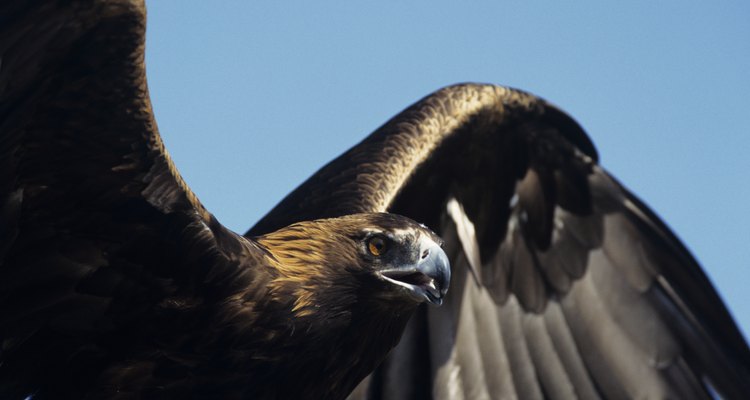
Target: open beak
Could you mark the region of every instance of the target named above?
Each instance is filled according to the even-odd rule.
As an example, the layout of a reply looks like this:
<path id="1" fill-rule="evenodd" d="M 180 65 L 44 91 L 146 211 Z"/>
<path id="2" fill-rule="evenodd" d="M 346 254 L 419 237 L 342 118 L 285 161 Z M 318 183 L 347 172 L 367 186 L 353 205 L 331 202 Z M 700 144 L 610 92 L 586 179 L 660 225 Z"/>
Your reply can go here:
<path id="1" fill-rule="evenodd" d="M 438 243 L 424 234 L 419 241 L 420 255 L 417 263 L 380 271 L 381 278 L 407 289 L 408 293 L 418 301 L 427 301 L 434 305 L 441 305 L 444 297 L 447 292 L 450 280 L 450 263 L 447 256 Z"/>

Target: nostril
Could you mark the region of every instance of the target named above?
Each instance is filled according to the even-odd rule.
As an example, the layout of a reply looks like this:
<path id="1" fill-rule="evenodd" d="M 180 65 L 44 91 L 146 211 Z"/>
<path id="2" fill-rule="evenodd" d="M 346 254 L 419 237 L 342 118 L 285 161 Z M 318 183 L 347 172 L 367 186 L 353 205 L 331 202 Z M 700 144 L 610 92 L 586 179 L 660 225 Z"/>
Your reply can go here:
<path id="1" fill-rule="evenodd" d="M 427 250 L 424 250 L 422 254 L 421 259 L 424 259 L 428 257 L 430 252 L 429 249 L 425 249 Z"/>

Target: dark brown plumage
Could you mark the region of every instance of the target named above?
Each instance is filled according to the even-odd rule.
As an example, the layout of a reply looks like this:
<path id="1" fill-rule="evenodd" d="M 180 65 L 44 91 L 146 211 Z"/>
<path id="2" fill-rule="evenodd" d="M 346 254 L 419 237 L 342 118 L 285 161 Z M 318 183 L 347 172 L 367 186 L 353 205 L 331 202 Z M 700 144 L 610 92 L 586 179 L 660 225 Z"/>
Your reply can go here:
<path id="1" fill-rule="evenodd" d="M 202 205 L 182 181 L 164 149 L 150 108 L 143 67 L 144 6 L 139 1 L 18 1 L 0 5 L 0 337 L 0 399 L 35 398 L 344 398 L 365 375 L 369 374 L 395 344 L 410 316 L 421 301 L 440 302 L 447 289 L 450 270 L 436 235 L 405 217 L 379 213 L 349 215 L 338 218 L 302 222 L 255 238 L 245 238 L 224 228 Z"/>
<path id="2" fill-rule="evenodd" d="M 727 398 L 745 398 L 750 391 L 750 350 L 694 258 L 651 211 L 598 165 L 595 149 L 582 129 L 562 111 L 527 93 L 497 86 L 466 84 L 444 88 L 403 111 L 361 143 L 317 172 L 242 237 L 223 228 L 204 208 L 182 180 L 162 147 L 150 107 L 143 68 L 143 3 L 123 0 L 55 1 L 5 2 L 0 8 L 0 336 L 0 397 L 283 397 L 342 398 L 377 365 L 405 329 L 404 337 L 387 359 L 351 396 L 374 398 L 708 398 L 713 390 Z M 433 234 L 410 220 L 385 211 L 406 215 L 439 231 L 453 266 L 454 283 L 443 308 L 422 308 L 409 320 L 419 300 L 440 301 L 447 273 Z M 422 257 L 427 242 L 434 258 L 424 273 L 412 268 Z"/>

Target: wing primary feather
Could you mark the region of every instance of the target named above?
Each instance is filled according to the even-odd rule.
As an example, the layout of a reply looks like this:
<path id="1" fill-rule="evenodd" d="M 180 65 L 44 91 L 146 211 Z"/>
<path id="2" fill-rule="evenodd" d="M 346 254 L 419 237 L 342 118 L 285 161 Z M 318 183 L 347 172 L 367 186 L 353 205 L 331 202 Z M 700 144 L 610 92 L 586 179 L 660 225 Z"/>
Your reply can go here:
<path id="1" fill-rule="evenodd" d="M 475 308 L 481 302 L 473 300 L 477 297 L 479 289 L 467 280 L 465 284 L 465 291 L 464 295 L 472 299 L 472 301 L 462 301 L 456 336 L 456 359 L 460 368 L 461 381 L 465 398 L 473 399 L 489 399 L 490 395 L 486 375 L 492 372 L 484 368 L 481 345 L 483 341 L 480 335 L 480 327 Z"/>
<path id="2" fill-rule="evenodd" d="M 555 348 L 545 325 L 543 314 L 526 314 L 523 319 L 523 325 L 524 333 L 528 341 L 528 349 L 541 385 L 546 393 L 553 393 L 557 396 L 565 398 L 575 398 L 575 389 Z"/>
<path id="3" fill-rule="evenodd" d="M 500 323 L 502 327 L 502 336 L 510 365 L 509 370 L 513 378 L 517 398 L 530 399 L 541 399 L 544 397 L 542 393 L 536 371 L 529 350 L 529 345 L 523 330 L 523 322 L 522 318 L 524 312 L 522 307 L 514 296 L 510 296 L 504 306 L 497 311 L 500 317 Z"/>
<path id="4" fill-rule="evenodd" d="M 475 346 L 480 355 L 484 372 L 485 385 L 490 398 L 503 398 L 512 396 L 516 390 L 513 383 L 509 362 L 506 356 L 507 352 L 502 337 L 502 332 L 505 328 L 501 322 L 497 310 L 497 306 L 487 291 L 482 288 L 467 288 L 466 293 L 467 302 L 472 306 L 477 333 Z"/>
<path id="5" fill-rule="evenodd" d="M 446 206 L 447 212 L 454 222 L 456 231 L 464 253 L 468 261 L 469 270 L 474 278 L 476 284 L 482 285 L 481 276 L 481 256 L 479 246 L 477 242 L 476 231 L 474 225 L 465 212 L 462 205 L 452 196 L 448 201 Z"/>
<path id="6" fill-rule="evenodd" d="M 711 335 L 687 306 L 665 278 L 661 276 L 657 278 L 658 285 L 648 292 L 649 296 L 669 322 L 688 350 L 687 361 L 692 364 L 697 361 L 702 369 L 702 374 L 701 379 L 709 383 L 707 390 L 711 389 L 718 392 L 726 398 L 744 398 L 746 394 L 750 392 L 749 367 L 741 361 L 742 354 L 728 354 L 721 344 L 711 339 Z"/>
<path id="7" fill-rule="evenodd" d="M 654 268 L 655 264 L 650 256 L 646 253 L 646 249 L 640 241 L 640 236 L 635 226 L 621 213 L 614 213 L 604 217 L 605 239 L 602 247 L 608 259 L 617 266 L 619 271 L 628 281 L 632 287 L 644 293 L 652 285 L 656 272 Z"/>
<path id="8" fill-rule="evenodd" d="M 636 343 L 633 338 L 633 331 L 629 332 L 618 323 L 619 318 L 623 318 L 622 312 L 606 300 L 613 290 L 626 290 L 623 286 L 602 288 L 598 284 L 594 274 L 587 274 L 573 285 L 569 296 L 564 297 L 562 302 L 564 313 L 571 327 L 584 359 L 597 384 L 608 398 L 662 398 L 674 396 L 659 369 L 664 367 L 653 363 L 658 359 L 644 347 L 644 342 Z M 595 274 L 617 274 L 614 267 L 598 249 L 590 259 L 589 271 L 601 270 Z M 647 341 L 654 338 L 643 334 L 635 336 Z M 648 328 L 650 321 L 645 316 L 642 322 Z"/>
<path id="9" fill-rule="evenodd" d="M 607 293 L 600 296 L 602 304 L 607 310 L 613 321 L 619 326 L 621 331 L 626 333 L 632 343 L 640 349 L 647 358 L 647 363 L 657 369 L 661 369 L 673 363 L 680 356 L 681 347 L 669 328 L 662 320 L 660 316 L 640 287 L 633 286 L 632 281 L 627 278 L 627 273 L 624 269 L 613 262 L 606 252 L 598 250 L 590 255 L 590 277 L 598 293 Z M 606 240 L 616 240 L 619 238 L 607 238 Z"/>
<path id="10" fill-rule="evenodd" d="M 581 352 L 576 343 L 564 314 L 559 301 L 549 302 L 544 314 L 544 320 L 549 336 L 571 382 L 573 384 L 576 396 L 582 399 L 599 399 L 601 396 L 581 356 Z"/>

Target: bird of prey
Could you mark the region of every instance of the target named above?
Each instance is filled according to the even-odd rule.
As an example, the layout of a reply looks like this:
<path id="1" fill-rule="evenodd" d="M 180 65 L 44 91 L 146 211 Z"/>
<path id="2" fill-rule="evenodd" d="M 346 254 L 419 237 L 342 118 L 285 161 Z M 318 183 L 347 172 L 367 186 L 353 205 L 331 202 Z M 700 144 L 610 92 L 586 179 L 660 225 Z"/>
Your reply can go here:
<path id="1" fill-rule="evenodd" d="M 351 398 L 712 398 L 745 398 L 750 391 L 750 350 L 694 258 L 657 217 L 598 164 L 595 147 L 577 123 L 553 105 L 522 91 L 489 85 L 467 84 L 447 87 L 417 102 L 311 177 L 242 237 L 222 227 L 204 208 L 180 178 L 161 143 L 150 108 L 143 67 L 144 4 L 125 0 L 58 1 L 8 2 L 0 7 L 0 228 L 0 392 L 7 397 L 175 397 L 279 397 L 342 398 L 401 340 L 385 361 L 356 388 Z M 442 308 L 422 307 L 410 318 L 419 301 L 444 302 Z M 443 238 L 443 253 L 431 231 L 411 220 L 426 224 Z M 444 254 L 451 260 L 451 292 L 444 294 L 449 274 Z"/>

